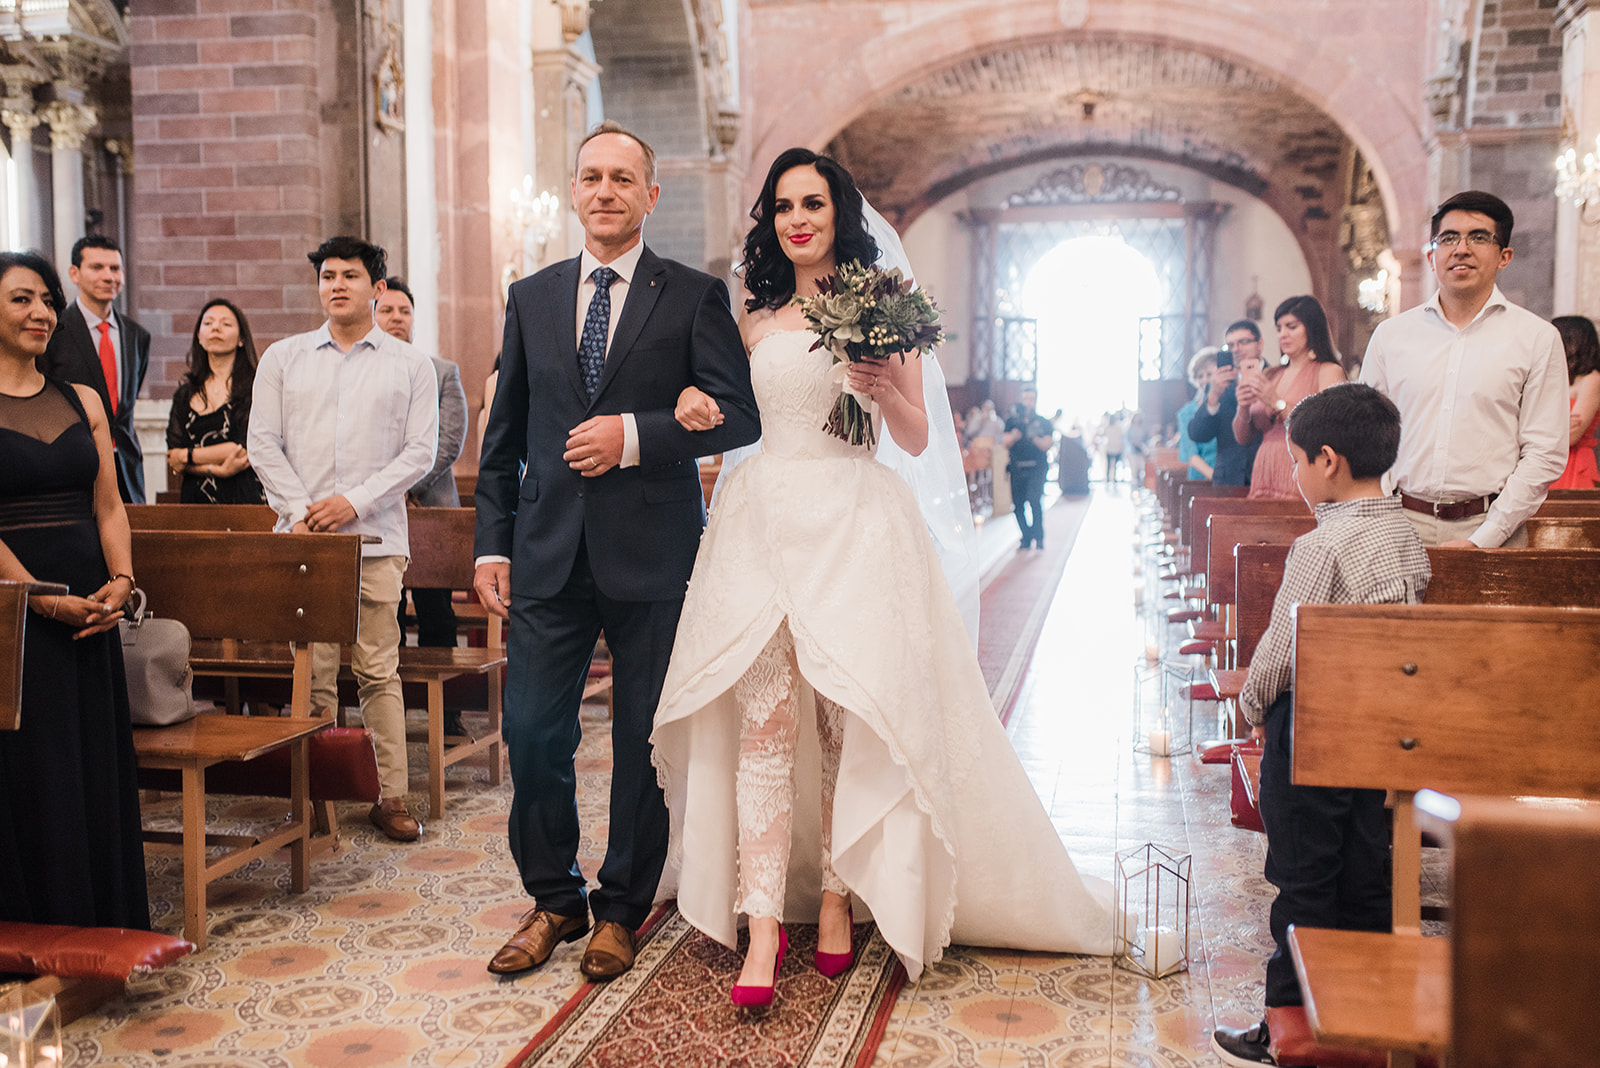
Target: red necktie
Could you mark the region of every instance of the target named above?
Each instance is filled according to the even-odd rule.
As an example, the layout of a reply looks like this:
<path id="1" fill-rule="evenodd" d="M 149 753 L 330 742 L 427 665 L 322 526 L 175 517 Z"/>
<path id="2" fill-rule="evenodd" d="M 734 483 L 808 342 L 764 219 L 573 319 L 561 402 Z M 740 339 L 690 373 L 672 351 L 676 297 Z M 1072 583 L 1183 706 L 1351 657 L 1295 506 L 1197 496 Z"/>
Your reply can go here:
<path id="1" fill-rule="evenodd" d="M 109 398 L 111 414 L 115 415 L 117 411 L 120 389 L 117 376 L 114 350 L 109 336 L 110 323 L 103 321 L 98 324 L 100 335 L 98 354 L 107 386 L 107 393 Z"/>

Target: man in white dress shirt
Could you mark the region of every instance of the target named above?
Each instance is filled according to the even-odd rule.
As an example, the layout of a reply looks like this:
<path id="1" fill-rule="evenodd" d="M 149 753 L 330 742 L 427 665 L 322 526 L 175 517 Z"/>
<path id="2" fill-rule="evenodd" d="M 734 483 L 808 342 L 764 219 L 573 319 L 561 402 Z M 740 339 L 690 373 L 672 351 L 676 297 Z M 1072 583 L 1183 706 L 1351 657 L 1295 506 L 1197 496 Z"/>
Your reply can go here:
<path id="1" fill-rule="evenodd" d="M 317 270 L 319 297 L 329 320 L 316 331 L 286 338 L 265 350 L 256 375 L 248 440 L 250 455 L 283 531 L 360 533 L 380 539 L 363 547 L 359 628 L 350 663 L 358 681 L 363 722 L 372 733 L 380 772 L 381 798 L 368 815 L 380 832 L 397 841 L 416 841 L 422 830 L 404 803 L 408 782 L 403 701 L 398 673 L 398 605 L 409 552 L 405 494 L 433 466 L 438 432 L 438 405 L 434 371 L 426 354 L 376 327 L 372 305 L 384 291 L 385 250 L 353 236 L 330 238 L 308 257 Z M 336 709 L 339 647 L 320 644 L 313 647 L 312 705 L 320 709 Z"/>
<path id="2" fill-rule="evenodd" d="M 1501 199 L 1484 191 L 1465 191 L 1448 199 L 1433 213 L 1428 257 L 1440 287 L 1430 300 L 1378 325 L 1366 352 L 1360 380 L 1384 392 L 1402 412 L 1402 441 L 1390 477 L 1424 545 L 1458 548 L 1487 548 L 1526 545 L 1525 520 L 1543 503 L 1548 485 L 1562 473 L 1567 459 L 1568 387 L 1564 349 L 1554 326 L 1508 301 L 1496 285 L 1497 274 L 1512 262 L 1512 211 Z"/>

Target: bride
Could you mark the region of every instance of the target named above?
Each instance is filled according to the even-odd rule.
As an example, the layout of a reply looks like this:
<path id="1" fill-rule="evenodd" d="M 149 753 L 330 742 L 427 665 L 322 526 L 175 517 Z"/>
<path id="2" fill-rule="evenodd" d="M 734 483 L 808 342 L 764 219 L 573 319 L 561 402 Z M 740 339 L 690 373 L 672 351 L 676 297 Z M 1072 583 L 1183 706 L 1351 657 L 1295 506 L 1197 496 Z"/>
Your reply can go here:
<path id="1" fill-rule="evenodd" d="M 751 940 L 732 999 L 747 1005 L 769 1004 L 787 941 L 781 922 L 818 920 L 817 967 L 831 977 L 851 963 L 853 921 L 870 915 L 913 979 L 951 943 L 1097 954 L 1111 950 L 1111 887 L 1078 875 L 997 720 L 962 616 L 908 482 L 865 447 L 850 445 L 822 429 L 839 388 L 829 384 L 830 353 L 819 348 L 792 296 L 812 294 L 839 262 L 878 260 L 865 203 L 848 172 L 830 159 L 798 147 L 780 155 L 767 174 L 744 250 L 746 312 L 741 323 L 763 427 L 761 452 L 725 473 L 690 583 L 651 742 L 672 817 L 667 888 L 676 876 L 679 908 L 691 924 L 733 949 L 739 913 L 747 916 Z M 849 385 L 876 401 L 887 435 L 912 457 L 924 451 L 930 438 L 922 362 L 913 351 L 906 359 L 851 365 Z M 710 428 L 719 418 L 714 400 L 692 388 L 679 401 L 677 419 L 692 431 Z"/>

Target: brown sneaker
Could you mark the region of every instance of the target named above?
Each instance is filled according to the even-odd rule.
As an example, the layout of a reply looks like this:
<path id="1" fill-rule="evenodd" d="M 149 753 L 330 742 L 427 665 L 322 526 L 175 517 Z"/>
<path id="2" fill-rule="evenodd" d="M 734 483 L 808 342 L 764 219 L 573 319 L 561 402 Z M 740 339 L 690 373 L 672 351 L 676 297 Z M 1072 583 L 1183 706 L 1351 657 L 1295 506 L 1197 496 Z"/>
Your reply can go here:
<path id="1" fill-rule="evenodd" d="M 619 923 L 611 921 L 600 921 L 596 926 L 580 965 L 582 973 L 591 980 L 605 980 L 614 978 L 631 969 L 634 963 L 636 943 L 635 933 Z"/>
<path id="2" fill-rule="evenodd" d="M 373 806 L 369 812 L 369 818 L 373 825 L 389 838 L 396 841 L 407 842 L 419 840 L 422 829 L 420 823 L 410 814 L 403 798 L 386 798 Z"/>
<path id="3" fill-rule="evenodd" d="M 497 974 L 516 974 L 530 970 L 545 963 L 558 943 L 575 941 L 589 931 L 588 916 L 565 917 L 536 907 L 525 915 L 516 933 L 493 957 L 487 967 L 490 972 Z"/>

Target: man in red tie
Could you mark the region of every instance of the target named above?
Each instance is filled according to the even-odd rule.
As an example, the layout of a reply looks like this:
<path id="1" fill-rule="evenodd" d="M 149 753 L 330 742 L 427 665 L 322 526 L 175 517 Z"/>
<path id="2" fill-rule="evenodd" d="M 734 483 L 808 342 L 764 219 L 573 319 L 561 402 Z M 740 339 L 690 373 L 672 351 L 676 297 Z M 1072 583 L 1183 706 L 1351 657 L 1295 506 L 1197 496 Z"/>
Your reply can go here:
<path id="1" fill-rule="evenodd" d="M 59 314 L 58 327 L 46 351 L 37 361 L 41 373 L 96 389 L 109 416 L 120 492 L 126 503 L 145 503 L 142 456 L 133 421 L 135 403 L 148 368 L 150 335 L 141 325 L 111 307 L 124 285 L 122 255 L 116 242 L 105 235 L 88 235 L 73 245 L 68 277 L 78 289 L 78 298 Z"/>

